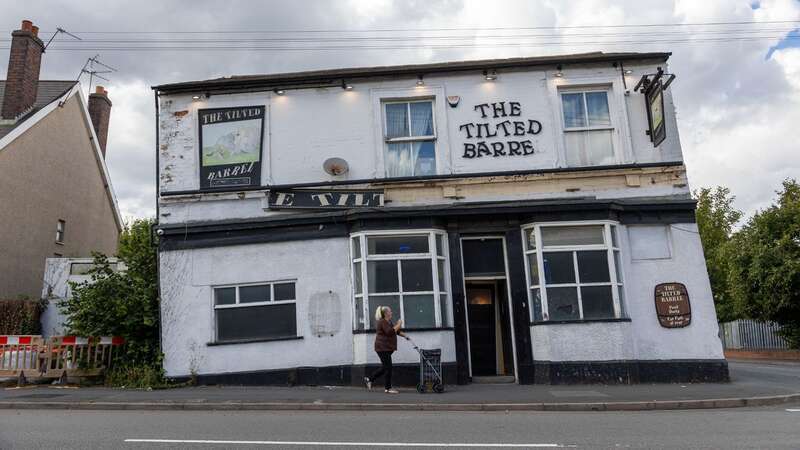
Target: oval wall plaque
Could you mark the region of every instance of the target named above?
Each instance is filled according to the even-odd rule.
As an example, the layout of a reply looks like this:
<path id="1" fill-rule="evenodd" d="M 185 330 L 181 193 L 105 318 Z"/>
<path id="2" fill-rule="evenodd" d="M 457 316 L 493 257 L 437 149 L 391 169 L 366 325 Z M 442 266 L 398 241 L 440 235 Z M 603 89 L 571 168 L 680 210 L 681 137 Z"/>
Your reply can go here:
<path id="1" fill-rule="evenodd" d="M 691 322 L 691 307 L 688 292 L 684 284 L 676 282 L 657 284 L 655 290 L 655 306 L 658 319 L 662 327 L 669 328 L 680 328 L 688 326 Z"/>

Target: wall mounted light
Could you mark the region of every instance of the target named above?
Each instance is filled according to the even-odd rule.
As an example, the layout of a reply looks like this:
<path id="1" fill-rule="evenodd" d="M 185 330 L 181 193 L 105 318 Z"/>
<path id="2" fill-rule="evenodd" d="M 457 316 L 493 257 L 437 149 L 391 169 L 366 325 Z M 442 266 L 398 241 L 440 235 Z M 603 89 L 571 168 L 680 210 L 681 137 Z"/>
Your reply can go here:
<path id="1" fill-rule="evenodd" d="M 625 75 L 630 75 L 634 72 L 630 69 L 625 69 L 624 72 Z"/>
<path id="2" fill-rule="evenodd" d="M 497 75 L 495 69 L 490 72 L 486 70 L 483 71 L 484 79 L 487 81 L 493 81 L 497 79 Z"/>
<path id="3" fill-rule="evenodd" d="M 342 84 L 342 89 L 349 91 L 353 90 L 353 86 L 347 83 L 343 79 Z"/>
<path id="4" fill-rule="evenodd" d="M 285 90 L 279 89 L 274 89 L 274 93 L 277 95 L 281 96 L 285 94 Z"/>
<path id="5" fill-rule="evenodd" d="M 418 75 L 418 78 L 416 82 L 416 86 L 420 87 L 424 86 L 423 76 L 422 75 Z"/>
<path id="6" fill-rule="evenodd" d="M 199 95 L 193 95 L 192 98 L 193 101 L 199 101 L 201 98 L 201 96 Z"/>
<path id="7" fill-rule="evenodd" d="M 562 69 L 563 69 L 562 65 L 557 65 L 556 70 L 557 68 L 557 70 L 554 75 L 556 77 L 563 77 L 563 74 Z"/>

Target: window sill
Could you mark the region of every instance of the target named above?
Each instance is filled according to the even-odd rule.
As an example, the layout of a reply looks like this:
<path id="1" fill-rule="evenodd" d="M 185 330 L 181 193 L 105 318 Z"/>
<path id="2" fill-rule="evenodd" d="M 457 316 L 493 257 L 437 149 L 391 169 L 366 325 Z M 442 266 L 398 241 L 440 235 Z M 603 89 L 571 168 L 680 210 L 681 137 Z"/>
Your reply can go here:
<path id="1" fill-rule="evenodd" d="M 269 342 L 282 341 L 293 340 L 300 340 L 305 338 L 302 336 L 290 336 L 286 337 L 264 338 L 247 339 L 226 341 L 209 342 L 205 345 L 210 346 L 233 345 L 242 344 L 256 343 Z"/>
<path id="2" fill-rule="evenodd" d="M 631 318 L 610 318 L 606 319 L 591 319 L 579 320 L 581 319 L 573 320 L 558 320 L 538 321 L 534 321 L 530 323 L 531 326 L 550 325 L 577 324 L 597 323 L 612 322 L 631 322 Z"/>
<path id="3" fill-rule="evenodd" d="M 452 331 L 455 329 L 452 327 L 442 327 L 438 328 L 434 327 L 432 328 L 405 328 L 401 329 L 401 332 L 417 332 L 438 331 Z M 354 330 L 351 332 L 355 335 L 356 334 L 373 334 L 377 331 L 373 329 L 368 330 Z"/>

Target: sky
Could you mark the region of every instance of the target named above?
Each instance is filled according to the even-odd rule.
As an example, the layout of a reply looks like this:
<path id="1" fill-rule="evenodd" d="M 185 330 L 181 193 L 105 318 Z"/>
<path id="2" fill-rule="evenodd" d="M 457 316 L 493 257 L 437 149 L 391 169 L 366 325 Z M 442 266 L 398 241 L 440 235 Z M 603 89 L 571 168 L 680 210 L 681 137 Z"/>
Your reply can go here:
<path id="1" fill-rule="evenodd" d="M 668 69 L 678 77 L 672 85 L 682 146 L 691 188 L 728 186 L 736 197 L 735 205 L 748 215 L 770 205 L 784 178 L 800 178 L 800 32 L 800 0 L 737 1 L 733 0 L 675 1 L 616 0 L 409 0 L 265 1 L 141 0 L 136 2 L 80 1 L 3 1 L 0 31 L 7 36 L 26 18 L 41 28 L 43 37 L 58 26 L 84 39 L 200 39 L 217 38 L 237 40 L 241 34 L 185 34 L 198 31 L 268 31 L 258 37 L 388 36 L 534 34 L 557 34 L 537 41 L 549 44 L 434 48 L 315 50 L 269 51 L 179 51 L 64 50 L 77 44 L 61 34 L 43 57 L 41 79 L 76 79 L 87 58 L 100 54 L 99 60 L 116 69 L 103 83 L 113 103 L 107 149 L 107 162 L 123 216 L 128 220 L 155 215 L 155 124 L 152 85 L 233 75 L 287 72 L 327 68 L 403 64 L 600 51 L 672 51 Z M 798 23 L 726 26 L 730 30 L 770 29 L 766 39 L 721 39 L 698 41 L 688 31 L 708 28 L 688 26 L 588 29 L 580 27 L 603 25 L 688 24 L 715 22 L 769 22 L 794 20 Z M 7 72 L 7 49 L 0 54 L 0 75 Z M 620 33 L 613 37 L 598 38 L 591 33 Z M 322 33 L 318 30 L 345 30 L 349 33 Z M 474 42 L 500 42 L 477 37 Z M 653 37 L 652 29 L 668 33 Z M 296 33 L 297 29 L 316 33 Z M 155 34 L 166 31 L 183 33 Z"/>

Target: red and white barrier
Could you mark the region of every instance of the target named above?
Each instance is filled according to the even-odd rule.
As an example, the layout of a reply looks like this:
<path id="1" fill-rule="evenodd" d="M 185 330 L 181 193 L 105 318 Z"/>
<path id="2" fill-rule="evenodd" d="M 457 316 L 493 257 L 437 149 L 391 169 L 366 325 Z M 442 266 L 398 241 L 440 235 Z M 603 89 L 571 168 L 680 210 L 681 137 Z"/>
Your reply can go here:
<path id="1" fill-rule="evenodd" d="M 124 344 L 124 338 L 116 336 L 92 337 L 68 336 L 54 336 L 47 340 L 35 335 L 0 335 L 0 376 L 12 376 L 21 378 L 40 377 L 59 378 L 67 376 L 87 376 L 98 375 L 110 366 L 113 360 L 114 348 Z"/>

